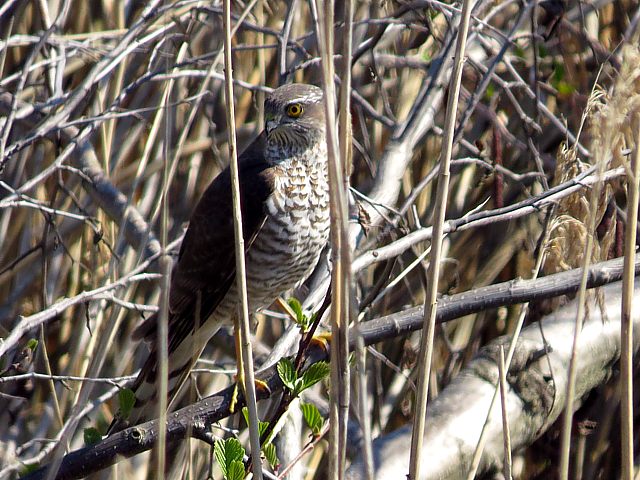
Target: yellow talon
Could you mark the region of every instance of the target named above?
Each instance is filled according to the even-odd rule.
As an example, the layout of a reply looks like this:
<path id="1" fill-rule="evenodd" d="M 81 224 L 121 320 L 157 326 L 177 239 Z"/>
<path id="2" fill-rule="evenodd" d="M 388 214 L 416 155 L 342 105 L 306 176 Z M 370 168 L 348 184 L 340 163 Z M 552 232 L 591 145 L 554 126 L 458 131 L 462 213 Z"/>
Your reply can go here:
<path id="1" fill-rule="evenodd" d="M 331 333 L 325 332 L 326 333 L 321 333 L 313 336 L 309 344 L 316 347 L 316 348 L 320 348 L 326 352 L 328 352 L 330 347 L 331 339 Z"/>
<path id="2" fill-rule="evenodd" d="M 256 379 L 254 383 L 256 388 L 256 392 L 258 397 L 262 394 L 264 394 L 267 396 L 271 394 L 271 390 L 266 382 L 262 380 Z"/>
<path id="3" fill-rule="evenodd" d="M 258 379 L 254 381 L 257 397 L 260 397 L 261 395 L 268 396 L 271 394 L 271 390 L 266 382 Z M 235 409 L 238 401 L 238 397 L 239 385 L 245 385 L 240 381 L 242 377 L 238 376 L 233 391 L 229 409 L 230 413 L 235 413 Z"/>

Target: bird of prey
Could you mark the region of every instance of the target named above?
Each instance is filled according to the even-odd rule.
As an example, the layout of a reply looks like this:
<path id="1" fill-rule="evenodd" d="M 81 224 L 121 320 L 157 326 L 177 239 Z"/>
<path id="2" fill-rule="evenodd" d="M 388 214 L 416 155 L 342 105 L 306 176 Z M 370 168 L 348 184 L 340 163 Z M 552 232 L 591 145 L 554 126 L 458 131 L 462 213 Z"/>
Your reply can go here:
<path id="1" fill-rule="evenodd" d="M 325 121 L 322 89 L 301 83 L 280 86 L 265 98 L 265 129 L 240 156 L 238 162 L 243 230 L 245 243 L 247 288 L 250 314 L 269 306 L 277 297 L 298 286 L 311 274 L 328 239 L 330 226 Z M 168 393 L 170 401 L 187 378 L 192 367 L 207 343 L 222 325 L 229 324 L 238 313 L 239 296 L 236 287 L 235 250 L 230 171 L 228 167 L 217 176 L 205 191 L 193 213 L 172 273 L 169 295 L 168 324 Z M 157 389 L 155 385 L 158 370 L 156 328 L 158 319 L 153 315 L 136 329 L 133 335 L 151 341 L 151 352 L 133 386 L 136 398 L 132 412 L 126 420 L 116 416 L 109 433 L 153 418 L 156 414 Z"/>

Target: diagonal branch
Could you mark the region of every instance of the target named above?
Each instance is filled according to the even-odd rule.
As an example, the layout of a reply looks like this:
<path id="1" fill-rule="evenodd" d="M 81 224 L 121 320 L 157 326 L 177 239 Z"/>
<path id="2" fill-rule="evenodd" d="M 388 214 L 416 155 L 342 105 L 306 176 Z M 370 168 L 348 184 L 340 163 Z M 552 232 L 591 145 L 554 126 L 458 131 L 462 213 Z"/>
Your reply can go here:
<path id="1" fill-rule="evenodd" d="M 473 313 L 501 306 L 506 306 L 574 293 L 579 289 L 582 272 L 580 268 L 533 280 L 518 279 L 441 298 L 438 303 L 437 322 L 442 323 Z M 125 430 L 109 437 L 94 445 L 72 452 L 64 457 L 56 479 L 75 479 L 97 472 L 123 459 L 151 449 L 158 438 L 157 419 Z M 167 442 L 186 439 L 190 431 L 193 437 L 207 440 L 210 425 L 231 415 L 230 410 L 233 386 L 169 415 L 167 426 Z M 361 324 L 359 334 L 367 345 L 405 335 L 421 328 L 423 317 L 423 306 L 417 306 L 395 314 L 375 319 Z M 623 271 L 623 257 L 593 265 L 589 270 L 587 288 L 594 288 L 622 280 Z M 262 400 L 281 390 L 283 386 L 274 366 L 261 377 L 270 388 L 258 392 L 258 399 Z M 329 353 L 317 347 L 311 347 L 308 354 L 307 364 L 326 359 Z M 25 480 L 42 480 L 47 471 L 42 468 L 22 478 Z M 640 253 L 635 258 L 635 276 L 640 275 Z M 350 336 L 350 349 L 355 347 L 355 334 Z M 239 402 L 240 407 L 245 403 L 242 398 Z"/>

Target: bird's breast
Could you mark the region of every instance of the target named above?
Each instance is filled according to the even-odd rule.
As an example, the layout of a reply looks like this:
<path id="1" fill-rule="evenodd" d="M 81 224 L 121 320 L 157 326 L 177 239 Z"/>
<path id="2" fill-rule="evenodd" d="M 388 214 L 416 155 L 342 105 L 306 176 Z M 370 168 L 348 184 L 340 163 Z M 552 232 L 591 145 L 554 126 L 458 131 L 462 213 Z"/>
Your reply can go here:
<path id="1" fill-rule="evenodd" d="M 250 301 L 252 296 L 256 303 L 270 304 L 277 296 L 299 285 L 310 275 L 328 239 L 330 223 L 329 216 L 329 198 L 326 162 L 312 162 L 307 158 L 303 157 L 275 167 L 275 181 L 274 190 L 265 203 L 266 221 L 247 253 L 247 276 Z"/>

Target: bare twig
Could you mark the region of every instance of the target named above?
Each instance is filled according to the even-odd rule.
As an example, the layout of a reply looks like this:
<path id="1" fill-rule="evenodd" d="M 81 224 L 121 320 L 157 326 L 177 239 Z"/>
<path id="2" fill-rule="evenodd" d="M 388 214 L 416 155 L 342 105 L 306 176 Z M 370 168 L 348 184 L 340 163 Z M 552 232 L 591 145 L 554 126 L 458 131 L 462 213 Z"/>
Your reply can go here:
<path id="1" fill-rule="evenodd" d="M 589 267 L 591 263 L 594 244 L 594 237 L 596 233 L 596 215 L 599 197 L 605 183 L 604 175 L 607 164 L 607 157 L 598 159 L 596 180 L 590 194 L 590 210 L 586 228 L 586 244 L 584 248 L 583 267 L 583 273 L 577 299 L 577 310 L 575 320 L 575 329 L 571 356 L 568 368 L 567 393 L 567 400 L 562 420 L 562 427 L 560 453 L 560 461 L 558 471 L 560 480 L 569 480 L 569 462 L 575 389 L 577 370 L 577 348 L 579 343 L 582 326 L 584 321 L 586 305 L 586 287 Z M 614 145 L 612 140 L 605 145 Z"/>
<path id="2" fill-rule="evenodd" d="M 627 178 L 627 223 L 625 232 L 624 257 L 624 272 L 622 285 L 621 340 L 621 364 L 620 368 L 621 396 L 621 462 L 622 468 L 621 479 L 626 480 L 631 480 L 634 472 L 633 393 L 633 357 L 634 353 L 633 340 L 633 325 L 632 318 L 634 285 L 635 279 L 633 264 L 636 247 L 636 236 L 638 220 L 638 204 L 640 200 L 639 190 L 640 174 L 640 119 L 637 115 L 634 120 L 635 128 L 635 147 L 632 155 Z"/>
<path id="3" fill-rule="evenodd" d="M 225 96 L 227 103 L 227 127 L 231 176 L 234 222 L 236 276 L 237 290 L 240 296 L 240 302 L 234 326 L 240 337 L 240 358 L 236 360 L 243 367 L 242 386 L 245 394 L 248 411 L 252 466 L 254 477 L 258 480 L 262 480 L 262 466 L 258 417 L 256 399 L 253 358 L 251 346 L 249 314 L 245 259 L 245 246 L 243 234 L 242 217 L 240 198 L 240 183 L 239 179 L 235 124 L 231 46 L 231 0 L 225 0 L 223 4 L 224 8 L 224 55 L 225 77 Z"/>
<path id="4" fill-rule="evenodd" d="M 448 321 L 472 313 L 503 305 L 511 305 L 575 292 L 579 289 L 582 273 L 580 268 L 532 280 L 515 280 L 439 299 L 438 322 Z M 157 439 L 157 419 L 107 437 L 102 442 L 67 455 L 58 478 L 79 478 L 100 470 L 121 460 L 123 456 L 128 457 L 150 449 Z M 170 416 L 167 430 L 168 440 L 184 438 L 190 428 L 195 434 L 229 415 L 234 386 L 223 391 L 202 400 L 193 405 L 175 412 Z M 366 344 L 370 345 L 421 329 L 423 322 L 423 306 L 418 306 L 406 311 L 372 320 L 362 325 L 360 334 Z M 622 280 L 624 258 L 594 264 L 589 270 L 587 286 L 591 288 Z M 281 390 L 283 386 L 274 366 L 261 377 L 266 381 L 272 395 Z M 312 362 L 326 358 L 327 351 L 314 347 L 308 350 L 307 361 Z M 25 480 L 43 479 L 43 468 L 23 478 Z M 640 274 L 640 253 L 635 260 L 635 275 Z M 260 398 L 266 398 L 269 394 L 266 389 L 260 392 Z M 350 340 L 351 349 L 355 347 L 355 335 Z"/>
<path id="5" fill-rule="evenodd" d="M 451 84 L 447 106 L 442 154 L 440 158 L 440 168 L 436 200 L 436 210 L 434 216 L 433 236 L 429 266 L 427 290 L 424 306 L 424 320 L 418 364 L 418 389 L 414 413 L 409 474 L 409 480 L 420 480 L 423 437 L 424 433 L 429 381 L 431 374 L 431 364 L 437 307 L 437 297 L 442 245 L 444 234 L 444 221 L 448 197 L 450 166 L 455 130 L 457 106 L 463 69 L 466 43 L 472 6 L 471 0 L 464 0 L 463 5 L 457 39 L 453 71 L 451 78 Z"/>
<path id="6" fill-rule="evenodd" d="M 11 333 L 0 345 L 0 358 L 12 348 L 16 346 L 21 337 L 33 329 L 46 322 L 58 316 L 66 309 L 79 304 L 83 304 L 94 299 L 104 293 L 116 289 L 121 288 L 133 282 L 156 279 L 160 278 L 160 274 L 139 273 L 145 270 L 150 262 L 146 262 L 138 268 L 114 282 L 90 291 L 86 291 L 74 297 L 58 301 L 45 310 L 27 317 L 22 318 L 18 325 L 13 329 Z"/>
<path id="7" fill-rule="evenodd" d="M 334 74 L 333 54 L 334 48 L 334 35 L 333 31 L 334 1 L 315 2 L 319 21 L 316 29 L 322 64 L 322 78 L 326 124 L 330 199 L 332 268 L 331 328 L 332 332 L 331 351 L 330 428 L 329 443 L 329 478 L 342 479 L 344 474 L 350 388 L 347 339 L 351 297 L 350 249 L 347 235 L 348 223 L 348 209 L 344 175 L 346 163 L 346 159 L 341 157 L 336 129 Z M 351 131 L 345 126 L 343 131 Z"/>
<path id="8" fill-rule="evenodd" d="M 465 230 L 521 217 L 532 213 L 536 213 L 563 198 L 583 188 L 588 187 L 599 181 L 600 177 L 595 176 L 592 169 L 586 171 L 575 178 L 555 187 L 550 188 L 539 195 L 510 206 L 476 213 L 453 220 L 445 221 L 444 233 L 460 232 Z M 355 259 L 352 268 L 357 272 L 375 263 L 395 257 L 417 243 L 432 238 L 433 234 L 433 227 L 426 227 L 415 231 L 383 247 L 366 252 Z M 604 182 L 623 177 L 626 173 L 622 166 L 604 173 L 603 178 Z"/>
<path id="9" fill-rule="evenodd" d="M 506 398 L 507 381 L 506 378 L 506 370 L 504 354 L 504 347 L 500 344 L 500 352 L 498 365 L 499 369 L 499 374 L 500 394 L 502 414 L 502 419 L 504 442 L 504 464 L 503 468 L 505 480 L 512 480 L 511 442 L 510 438 L 508 414 Z"/>

